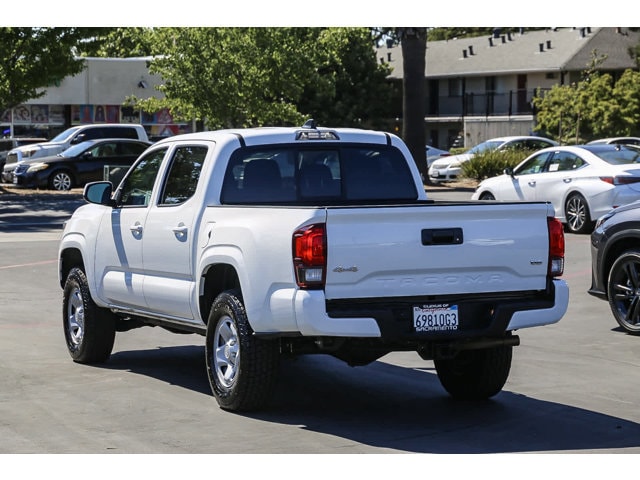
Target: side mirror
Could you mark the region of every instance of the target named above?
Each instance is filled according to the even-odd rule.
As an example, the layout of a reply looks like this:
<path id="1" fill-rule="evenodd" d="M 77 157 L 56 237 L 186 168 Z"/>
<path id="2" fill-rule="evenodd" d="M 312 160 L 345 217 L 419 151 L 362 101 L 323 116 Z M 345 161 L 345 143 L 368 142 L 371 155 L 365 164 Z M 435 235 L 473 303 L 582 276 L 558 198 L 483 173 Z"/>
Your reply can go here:
<path id="1" fill-rule="evenodd" d="M 512 178 L 514 177 L 514 173 L 512 168 L 510 167 L 508 167 L 504 169 L 504 174 L 511 176 Z"/>
<path id="2" fill-rule="evenodd" d="M 70 144 L 75 145 L 85 140 L 86 134 L 84 133 L 80 133 L 70 141 Z"/>
<path id="3" fill-rule="evenodd" d="M 111 182 L 107 181 L 100 181 L 96 182 L 92 182 L 85 185 L 83 193 L 83 199 L 90 203 L 113 207 L 116 205 L 115 201 L 111 198 L 113 191 L 113 186 Z"/>

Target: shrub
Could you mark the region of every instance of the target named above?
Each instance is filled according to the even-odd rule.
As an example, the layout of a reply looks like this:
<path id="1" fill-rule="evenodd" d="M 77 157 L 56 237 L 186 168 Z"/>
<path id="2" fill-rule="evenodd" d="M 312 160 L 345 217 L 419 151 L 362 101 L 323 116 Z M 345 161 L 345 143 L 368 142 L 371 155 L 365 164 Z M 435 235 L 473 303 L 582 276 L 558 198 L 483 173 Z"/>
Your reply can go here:
<path id="1" fill-rule="evenodd" d="M 514 150 L 494 151 L 496 150 L 477 154 L 470 160 L 461 164 L 461 176 L 479 181 L 502 174 L 507 167 L 513 168 L 530 155 L 534 151 L 526 150 Z"/>
<path id="2" fill-rule="evenodd" d="M 452 155 L 456 155 L 464 153 L 469 150 L 469 148 L 461 147 L 454 147 L 449 149 L 449 153 Z"/>

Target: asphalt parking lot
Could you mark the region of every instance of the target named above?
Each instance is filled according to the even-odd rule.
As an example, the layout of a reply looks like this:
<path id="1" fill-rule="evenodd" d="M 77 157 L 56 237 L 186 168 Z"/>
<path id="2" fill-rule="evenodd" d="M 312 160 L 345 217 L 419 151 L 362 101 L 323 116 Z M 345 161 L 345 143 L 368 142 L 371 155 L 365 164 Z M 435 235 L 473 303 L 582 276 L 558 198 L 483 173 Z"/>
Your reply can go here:
<path id="1" fill-rule="evenodd" d="M 605 303 L 586 294 L 590 281 L 589 236 L 568 235 L 565 276 L 571 290 L 569 312 L 558 324 L 520 331 L 521 345 L 515 348 L 511 375 L 503 391 L 487 403 L 452 402 L 442 390 L 431 362 L 421 360 L 415 353 L 393 353 L 365 367 L 352 368 L 330 357 L 317 356 L 284 363 L 277 392 L 270 410 L 247 416 L 220 411 L 210 392 L 204 368 L 203 338 L 191 335 L 174 335 L 158 328 L 145 328 L 118 334 L 112 358 L 106 365 L 88 366 L 73 363 L 67 353 L 62 332 L 61 293 L 56 274 L 56 250 L 62 223 L 82 201 L 78 191 L 63 195 L 42 193 L 35 195 L 0 195 L 0 350 L 3 358 L 0 373 L 0 453 L 27 453 L 228 454 L 403 454 L 564 454 L 578 470 L 589 462 L 573 461 L 575 454 L 640 453 L 640 339 L 620 332 Z M 433 199 L 465 200 L 470 192 L 440 188 L 430 193 Z M 603 468 L 608 472 L 622 465 L 619 461 Z"/>

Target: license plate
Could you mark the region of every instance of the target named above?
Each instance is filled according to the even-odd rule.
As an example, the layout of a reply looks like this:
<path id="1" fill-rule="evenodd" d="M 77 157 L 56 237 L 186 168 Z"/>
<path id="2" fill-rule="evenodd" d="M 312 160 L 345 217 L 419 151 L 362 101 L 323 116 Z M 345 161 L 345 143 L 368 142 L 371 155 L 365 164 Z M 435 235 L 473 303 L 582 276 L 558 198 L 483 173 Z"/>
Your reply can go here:
<path id="1" fill-rule="evenodd" d="M 458 306 L 449 304 L 426 304 L 428 305 L 416 306 L 413 307 L 413 324 L 416 332 L 428 332 L 451 331 L 458 330 L 459 325 Z"/>

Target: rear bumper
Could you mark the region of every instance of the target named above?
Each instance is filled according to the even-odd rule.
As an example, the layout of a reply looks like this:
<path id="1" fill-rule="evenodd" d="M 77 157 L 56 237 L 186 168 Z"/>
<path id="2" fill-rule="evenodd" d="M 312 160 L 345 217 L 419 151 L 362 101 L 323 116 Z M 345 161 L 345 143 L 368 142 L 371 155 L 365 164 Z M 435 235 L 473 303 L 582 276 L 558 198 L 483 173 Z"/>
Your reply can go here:
<path id="1" fill-rule="evenodd" d="M 499 337 L 508 331 L 556 323 L 562 318 L 568 308 L 569 290 L 564 280 L 553 280 L 545 292 L 519 292 L 439 297 L 366 298 L 325 301 L 323 291 L 297 291 L 294 300 L 297 327 L 303 336 L 378 337 L 389 341 L 404 340 L 445 340 L 481 337 Z M 435 332 L 416 332 L 413 326 L 413 305 L 446 303 L 458 305 L 460 320 L 459 329 L 455 331 Z"/>
<path id="2" fill-rule="evenodd" d="M 461 172 L 461 168 L 452 168 L 447 167 L 440 169 L 429 169 L 429 177 L 431 181 L 436 183 L 443 182 L 448 182 L 457 180 Z"/>
<path id="3" fill-rule="evenodd" d="M 567 311 L 569 299 L 569 289 L 567 284 L 564 280 L 556 279 L 553 282 L 554 299 L 552 307 L 532 310 L 518 311 L 514 313 L 508 325 L 507 330 L 511 331 L 519 329 L 545 325 L 557 323 Z"/>

